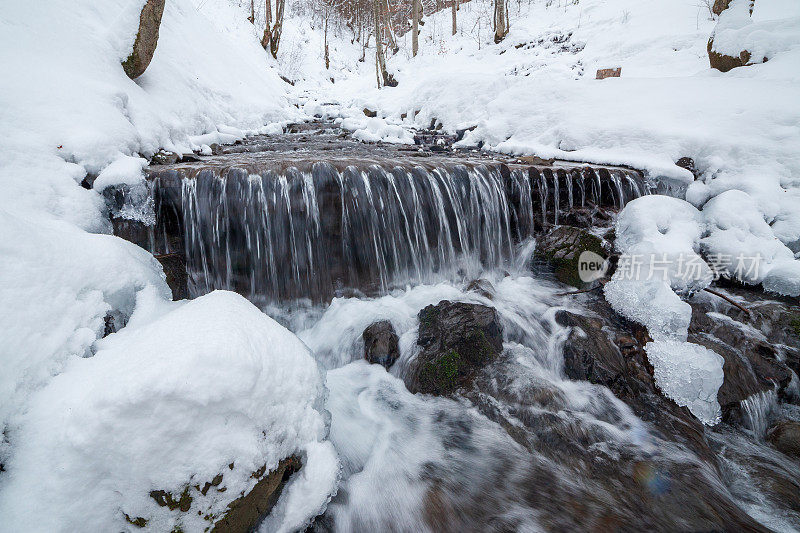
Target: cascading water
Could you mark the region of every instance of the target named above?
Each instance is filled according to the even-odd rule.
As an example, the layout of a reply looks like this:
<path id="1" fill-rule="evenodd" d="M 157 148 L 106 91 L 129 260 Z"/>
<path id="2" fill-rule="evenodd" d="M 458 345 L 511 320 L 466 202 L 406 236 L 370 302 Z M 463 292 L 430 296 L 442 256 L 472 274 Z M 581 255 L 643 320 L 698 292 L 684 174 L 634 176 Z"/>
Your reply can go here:
<path id="1" fill-rule="evenodd" d="M 406 162 L 384 161 L 355 165 L 333 160 L 290 165 L 191 167 L 153 173 L 152 180 L 159 216 L 157 251 L 173 251 L 164 226 L 177 217 L 182 235 L 190 294 L 196 296 L 218 288 L 236 290 L 258 303 L 306 298 L 322 302 L 349 289 L 376 294 L 399 286 L 475 276 L 485 269 L 508 268 L 516 262 L 516 246 L 532 236 L 536 228 L 558 223 L 571 209 L 593 205 L 621 206 L 648 191 L 639 173 L 623 169 L 512 167 L 495 163 L 472 163 L 410 164 Z"/>
<path id="2" fill-rule="evenodd" d="M 749 463 L 736 452 L 741 433 L 712 435 L 729 454 L 723 465 L 724 484 L 704 453 L 643 421 L 606 387 L 566 377 L 564 344 L 571 330 L 555 320 L 559 309 L 590 316 L 589 295 L 564 296 L 562 286 L 532 277 L 525 264 L 532 250 L 532 235 L 556 224 L 592 225 L 596 215 L 609 224 L 606 208 L 615 210 L 650 190 L 639 172 L 620 168 L 572 165 L 532 166 L 467 157 L 403 156 L 384 147 L 347 145 L 341 154 L 336 140 L 332 146 L 308 152 L 241 146 L 226 155 L 151 170 L 149 183 L 157 224 L 134 240 L 158 254 L 178 255 L 185 265 L 191 297 L 219 288 L 237 290 L 296 333 L 308 346 L 327 375 L 330 436 L 342 463 L 341 484 L 326 512 L 311 525 L 314 531 L 466 531 L 480 524 L 488 531 L 607 529 L 653 530 L 744 529 L 752 524 L 736 504 L 758 519 L 778 516 L 780 501 L 748 494 L 750 483 L 737 485 L 737 472 Z M 417 315 L 423 307 L 446 299 L 495 307 L 503 327 L 503 354 L 475 374 L 473 381 L 450 398 L 410 394 L 403 382 L 419 352 Z M 364 362 L 363 330 L 378 320 L 388 320 L 399 336 L 399 358 L 389 370 Z M 742 404 L 754 432 L 763 435 L 765 397 Z M 480 276 L 493 287 L 491 296 L 468 289 L 467 282 Z"/>

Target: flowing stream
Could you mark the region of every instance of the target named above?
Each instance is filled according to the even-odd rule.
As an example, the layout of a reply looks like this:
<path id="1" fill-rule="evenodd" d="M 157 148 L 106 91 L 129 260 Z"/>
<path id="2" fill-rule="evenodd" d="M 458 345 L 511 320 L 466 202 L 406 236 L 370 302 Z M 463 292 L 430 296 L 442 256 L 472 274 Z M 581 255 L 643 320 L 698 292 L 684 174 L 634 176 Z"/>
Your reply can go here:
<path id="1" fill-rule="evenodd" d="M 617 209 L 650 189 L 640 173 L 622 168 L 559 164 L 546 167 L 483 159 L 472 155 L 419 157 L 386 147 L 367 150 L 320 133 L 304 151 L 272 151 L 250 144 L 201 161 L 152 168 L 149 182 L 156 223 L 149 230 L 145 244 L 156 253 L 182 256 L 191 297 L 219 289 L 236 290 L 292 330 L 311 348 L 328 379 L 331 438 L 344 464 L 339 492 L 311 528 L 318 531 L 521 531 L 599 529 L 671 530 L 714 529 L 721 514 L 733 525 L 747 517 L 734 502 L 772 528 L 790 530 L 797 516 L 778 511 L 769 498 L 749 498 L 733 475 L 744 461 L 737 453 L 726 454 L 723 472 L 682 445 L 665 438 L 604 387 L 565 377 L 563 346 L 569 331 L 554 319 L 558 310 L 591 315 L 587 296 L 563 296 L 564 286 L 532 275 L 529 265 L 535 233 L 554 224 L 570 223 L 578 213 L 591 218 L 601 207 Z M 504 332 L 504 354 L 477 374 L 471 386 L 450 398 L 410 394 L 402 380 L 417 352 L 418 311 L 442 300 L 473 302 L 496 307 Z M 399 336 L 400 358 L 389 370 L 364 362 L 362 331 L 377 320 L 389 320 Z M 764 401 L 747 405 L 754 432 L 763 437 Z M 714 440 L 721 448 L 742 450 L 741 432 L 729 437 L 720 432 Z M 467 289 L 468 282 L 481 277 L 492 285 L 492 297 Z"/>

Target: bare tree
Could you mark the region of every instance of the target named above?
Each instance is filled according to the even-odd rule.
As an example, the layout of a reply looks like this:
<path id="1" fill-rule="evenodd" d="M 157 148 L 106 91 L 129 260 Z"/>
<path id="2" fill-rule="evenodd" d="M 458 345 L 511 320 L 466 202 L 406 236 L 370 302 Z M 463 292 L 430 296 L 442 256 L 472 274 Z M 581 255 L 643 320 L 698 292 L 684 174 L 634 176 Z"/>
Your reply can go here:
<path id="1" fill-rule="evenodd" d="M 452 35 L 456 35 L 457 31 L 457 18 L 458 0 L 451 0 L 452 20 Z"/>
<path id="2" fill-rule="evenodd" d="M 493 18 L 495 33 L 495 43 L 498 43 L 502 41 L 508 33 L 509 29 L 507 5 L 505 0 L 495 0 L 494 5 L 494 18 Z"/>
<path id="3" fill-rule="evenodd" d="M 250 3 L 250 14 L 248 18 L 248 21 L 252 24 L 254 24 L 255 20 L 255 6 L 254 4 L 255 0 L 251 0 Z"/>
<path id="4" fill-rule="evenodd" d="M 382 5 L 386 0 L 373 0 L 373 13 L 375 34 L 376 54 L 376 71 L 378 87 L 385 86 L 395 87 L 397 83 L 393 77 L 388 73 L 385 56 L 383 48 L 383 42 Z"/>
<path id="5" fill-rule="evenodd" d="M 282 31 L 282 27 L 284 15 L 285 0 L 276 0 L 274 24 L 272 22 L 272 11 L 271 0 L 266 0 L 266 23 L 264 33 L 261 44 L 265 50 L 269 50 L 273 57 L 277 59 L 277 57 Z"/>
<path id="6" fill-rule="evenodd" d="M 324 54 L 325 68 L 328 69 L 330 68 L 330 61 L 328 39 L 328 26 L 330 14 L 329 6 L 326 4 L 324 12 Z"/>
<path id="7" fill-rule="evenodd" d="M 420 20 L 422 13 L 422 7 L 421 0 L 412 0 L 412 52 L 413 56 L 417 56 L 419 44 L 418 41 Z"/>

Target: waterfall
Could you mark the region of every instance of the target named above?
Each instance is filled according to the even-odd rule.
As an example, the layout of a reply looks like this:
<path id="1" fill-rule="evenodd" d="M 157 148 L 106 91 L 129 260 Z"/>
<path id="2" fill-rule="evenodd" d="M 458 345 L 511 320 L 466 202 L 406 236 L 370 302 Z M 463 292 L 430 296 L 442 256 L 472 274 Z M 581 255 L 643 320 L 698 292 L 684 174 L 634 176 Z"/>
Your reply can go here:
<path id="1" fill-rule="evenodd" d="M 741 401 L 740 405 L 743 416 L 743 425 L 752 432 L 755 437 L 759 440 L 763 440 L 766 434 L 770 422 L 770 418 L 777 404 L 777 392 L 773 389 L 754 394 Z"/>
<path id="2" fill-rule="evenodd" d="M 399 161 L 367 161 L 347 164 L 335 160 L 309 163 L 217 166 L 186 165 L 154 172 L 150 176 L 158 220 L 154 231 L 157 253 L 184 250 L 190 295 L 197 296 L 219 288 L 237 291 L 258 303 L 305 298 L 321 302 L 350 289 L 379 294 L 395 287 L 479 275 L 482 270 L 509 269 L 518 262 L 517 249 L 541 227 L 559 223 L 574 207 L 592 205 L 620 206 L 648 191 L 640 174 L 631 170 L 598 168 L 540 168 L 488 163 L 411 164 Z"/>

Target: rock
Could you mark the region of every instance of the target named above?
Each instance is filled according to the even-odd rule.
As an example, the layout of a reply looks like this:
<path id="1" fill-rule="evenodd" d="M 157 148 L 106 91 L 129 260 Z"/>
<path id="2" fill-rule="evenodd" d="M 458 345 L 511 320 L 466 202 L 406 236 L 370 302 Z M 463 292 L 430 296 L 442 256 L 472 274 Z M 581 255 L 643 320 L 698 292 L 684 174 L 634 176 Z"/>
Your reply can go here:
<path id="1" fill-rule="evenodd" d="M 683 168 L 690 171 L 697 179 L 697 172 L 694 160 L 688 157 L 682 157 L 676 162 L 676 166 Z"/>
<path id="2" fill-rule="evenodd" d="M 406 378 L 406 385 L 410 391 L 442 395 L 451 393 L 469 381 L 475 370 L 486 365 L 500 354 L 503 348 L 502 329 L 495 309 L 484 305 L 442 300 L 436 305 L 429 305 L 419 312 L 419 335 L 417 343 L 422 349 L 410 368 Z"/>
<path id="3" fill-rule="evenodd" d="M 225 515 L 215 523 L 212 532 L 219 533 L 245 533 L 256 530 L 257 526 L 270 512 L 279 498 L 284 485 L 291 475 L 302 467 L 301 460 L 295 456 L 291 456 L 280 461 L 277 467 L 265 476 L 266 466 L 254 473 L 253 477 L 259 480 L 250 492 L 231 502 Z"/>
<path id="4" fill-rule="evenodd" d="M 793 375 L 788 365 L 797 360 L 799 350 L 793 346 L 787 332 L 781 326 L 789 322 L 790 316 L 785 305 L 777 302 L 765 300 L 753 289 L 744 289 L 737 292 L 738 299 L 747 298 L 751 300 L 745 305 L 752 311 L 752 317 L 735 308 L 723 314 L 716 306 L 722 304 L 710 298 L 697 298 L 689 302 L 692 307 L 692 318 L 689 329 L 688 341 L 707 347 L 723 357 L 724 381 L 718 392 L 718 400 L 722 409 L 723 420 L 729 423 L 740 424 L 744 421 L 741 402 L 752 395 L 777 389 L 780 398 L 784 395 Z"/>
<path id="5" fill-rule="evenodd" d="M 600 80 L 611 77 L 621 77 L 621 66 L 616 68 L 602 69 L 598 69 L 596 73 L 596 79 Z"/>
<path id="6" fill-rule="evenodd" d="M 732 0 L 716 0 L 713 4 L 712 9 L 713 14 L 718 16 L 726 9 L 727 9 Z"/>
<path id="7" fill-rule="evenodd" d="M 735 68 L 750 65 L 751 53 L 746 50 L 740 52 L 739 56 L 730 56 L 716 52 L 713 48 L 713 36 L 708 42 L 707 48 L 710 66 L 722 72 L 727 72 Z"/>
<path id="8" fill-rule="evenodd" d="M 377 117 L 377 112 L 365 107 L 363 110 L 364 115 L 365 115 L 370 118 L 374 118 Z"/>
<path id="9" fill-rule="evenodd" d="M 558 226 L 538 237 L 534 254 L 534 258 L 547 263 L 553 267 L 556 278 L 561 282 L 581 289 L 585 285 L 579 275 L 579 259 L 582 253 L 587 251 L 592 252 L 605 259 L 610 255 L 605 251 L 602 239 L 586 230 L 571 226 Z"/>
<path id="10" fill-rule="evenodd" d="M 189 298 L 188 283 L 188 277 L 185 256 L 181 253 L 170 253 L 172 254 L 154 255 L 162 266 L 166 277 L 166 281 L 171 290 L 173 298 L 175 301 Z"/>
<path id="11" fill-rule="evenodd" d="M 164 150 L 161 150 L 152 156 L 149 165 L 169 165 L 174 164 L 181 160 L 181 155 L 176 153 Z"/>
<path id="12" fill-rule="evenodd" d="M 141 10 L 139 27 L 132 51 L 122 65 L 129 78 L 135 79 L 143 74 L 150 63 L 155 52 L 159 35 L 160 24 L 166 0 L 148 0 Z"/>
<path id="13" fill-rule="evenodd" d="M 481 278 L 470 281 L 466 288 L 466 291 L 471 292 L 475 292 L 488 299 L 491 300 L 493 299 L 496 292 L 492 284 L 486 279 Z"/>
<path id="14" fill-rule="evenodd" d="M 645 344 L 651 340 L 645 329 L 618 317 L 601 296 L 592 296 L 591 308 L 595 316 L 584 316 L 560 310 L 556 315 L 557 322 L 571 330 L 564 344 L 564 371 L 566 376 L 574 380 L 585 380 L 608 387 L 616 396 L 630 406 L 637 416 L 652 425 L 654 430 L 667 440 L 678 441 L 690 448 L 699 456 L 710 459 L 713 455 L 703 437 L 703 425 L 685 408 L 680 407 L 671 400 L 662 395 L 653 378 L 653 370 L 644 351 Z"/>
<path id="15" fill-rule="evenodd" d="M 774 425 L 767 433 L 767 438 L 778 450 L 787 455 L 800 458 L 800 422 L 792 421 L 783 421 Z"/>
<path id="16" fill-rule="evenodd" d="M 387 320 L 383 320 L 372 324 L 365 329 L 362 335 L 364 342 L 364 358 L 372 364 L 380 364 L 388 370 L 400 355 L 398 342 L 399 338 L 392 324 Z"/>

